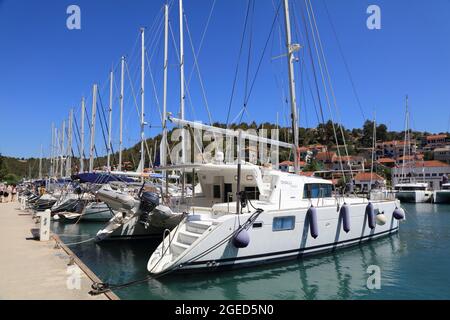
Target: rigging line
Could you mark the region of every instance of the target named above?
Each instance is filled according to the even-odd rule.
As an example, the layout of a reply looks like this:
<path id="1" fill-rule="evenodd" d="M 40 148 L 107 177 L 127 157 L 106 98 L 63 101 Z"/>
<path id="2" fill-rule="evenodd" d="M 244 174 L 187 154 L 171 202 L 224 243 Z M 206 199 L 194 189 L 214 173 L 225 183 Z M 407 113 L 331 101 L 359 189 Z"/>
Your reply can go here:
<path id="1" fill-rule="evenodd" d="M 208 115 L 210 126 L 213 123 L 211 113 L 209 107 L 208 101 L 207 99 L 203 81 L 202 79 L 200 70 L 197 57 L 193 43 L 186 15 L 184 15 L 185 20 L 186 28 L 190 42 L 190 44 L 194 58 L 194 66 L 197 71 L 201 89 L 204 101 Z M 188 82 L 187 86 L 190 83 Z"/>
<path id="2" fill-rule="evenodd" d="M 317 63 L 318 63 L 325 95 L 328 108 L 329 111 L 333 129 L 333 132 L 335 137 L 337 149 L 340 158 L 341 158 L 339 146 L 338 139 L 335 127 L 330 101 L 325 80 L 322 64 L 320 57 L 316 39 L 315 30 L 312 22 L 311 15 L 308 5 L 308 0 L 304 0 L 307 7 L 308 20 L 310 24 L 313 40 L 317 58 Z M 342 172 L 344 172 L 343 167 L 341 162 Z"/>
<path id="3" fill-rule="evenodd" d="M 310 61 L 313 75 L 316 94 L 319 106 L 321 120 L 322 121 L 318 120 L 319 125 L 321 123 L 325 125 L 325 119 L 323 109 L 323 105 L 318 82 L 317 75 L 316 67 L 313 58 L 312 50 L 310 45 L 308 45 L 308 54 Z M 304 13 L 305 12 L 301 11 L 302 22 L 303 22 L 304 33 L 306 37 L 306 43 L 310 44 L 311 42 L 308 30 L 308 26 L 306 22 L 306 18 Z M 299 29 L 296 18 L 295 11 L 294 9 L 294 20 L 295 26 Z M 330 162 L 332 161 L 331 154 L 327 151 L 327 157 Z M 326 132 L 325 130 L 325 126 L 322 127 L 324 136 L 325 136 Z M 345 184 L 346 182 L 345 174 L 343 178 Z M 312 93 L 312 86 L 310 86 L 311 90 Z M 309 76 L 308 79 L 309 82 Z M 315 101 L 315 99 L 312 100 Z M 316 111 L 317 114 L 317 108 Z"/>
<path id="4" fill-rule="evenodd" d="M 321 99 L 319 87 L 315 65 L 311 48 L 311 45 L 308 46 L 309 55 L 313 72 L 314 77 L 317 96 L 319 103 L 321 114 L 323 126 L 323 134 L 326 135 L 325 121 Z M 337 137 L 335 126 L 331 112 L 331 108 L 329 104 L 328 94 L 326 90 L 326 86 L 324 85 L 324 91 L 326 95 L 329 109 L 330 109 L 330 114 L 334 137 L 336 141 L 337 151 L 339 158 L 339 162 L 343 176 L 344 183 L 346 183 L 346 178 L 344 172 L 341 154 Z M 308 43 L 311 43 L 309 36 L 305 15 L 302 10 L 302 19 L 304 26 L 306 38 Z M 314 41 L 316 52 L 317 53 L 317 47 L 315 40 L 315 37 L 312 26 L 309 12 L 308 7 L 306 7 L 310 24 L 311 24 L 311 32 Z M 320 60 L 320 56 L 317 54 L 319 67 L 322 72 Z M 327 154 L 330 162 L 331 160 L 331 155 Z M 322 83 L 324 84 L 324 79 L 322 75 Z M 305 5 L 307 5 L 306 0 L 305 1 Z M 295 21 L 295 14 L 294 19 Z"/>
<path id="5" fill-rule="evenodd" d="M 138 116 L 138 119 L 140 119 L 141 115 L 138 105 L 134 88 L 133 84 L 131 80 L 129 71 L 128 67 L 128 63 L 125 61 L 126 72 L 128 76 L 129 81 L 131 90 L 132 92 L 132 96 L 134 100 L 134 102 Z"/>
<path id="6" fill-rule="evenodd" d="M 152 86 L 154 95 L 158 109 L 159 114 L 161 122 L 161 126 L 163 122 L 163 117 L 162 115 L 161 108 L 159 100 L 157 93 L 156 87 L 153 75 L 151 68 L 151 64 L 148 56 L 146 51 L 146 55 L 145 53 L 148 68 L 152 83 Z"/>
<path id="7" fill-rule="evenodd" d="M 342 121 L 337 103 L 337 101 L 332 83 L 330 73 L 328 67 L 327 60 L 326 60 L 320 35 L 317 25 L 316 21 L 315 16 L 311 2 L 308 0 L 311 10 L 311 16 L 312 16 L 318 40 L 319 46 L 320 51 L 322 56 L 322 60 L 324 65 L 328 81 L 328 85 L 330 89 L 332 95 L 335 108 L 338 118 L 338 122 L 342 124 Z M 345 146 L 345 139 L 344 135 L 342 131 L 342 127 L 341 125 L 341 129 L 343 140 Z"/>
<path id="8" fill-rule="evenodd" d="M 346 59 L 338 36 L 333 22 L 332 20 L 326 4 L 326 1 L 322 1 L 325 9 L 326 14 L 328 18 L 332 30 L 337 43 L 340 54 L 344 63 L 344 65 L 348 74 L 355 97 L 360 110 L 362 116 L 365 121 L 366 117 L 358 94 L 356 88 L 349 66 Z"/>
<path id="9" fill-rule="evenodd" d="M 315 31 L 317 35 L 317 39 L 319 44 L 319 48 L 322 56 L 322 59 L 325 69 L 328 80 L 328 85 L 330 89 L 333 99 L 334 105 L 336 112 L 339 124 L 338 125 L 340 129 L 343 141 L 345 152 L 348 159 L 348 165 L 353 178 L 353 173 L 352 168 L 349 157 L 347 145 L 343 129 L 342 122 L 340 115 L 340 112 L 338 107 L 336 98 L 329 71 L 326 59 L 324 53 L 323 47 L 319 31 L 317 25 L 313 8 L 310 0 L 308 0 L 311 11 L 311 15 L 314 23 Z"/>
<path id="10" fill-rule="evenodd" d="M 227 127 L 229 127 L 229 119 L 233 100 L 236 86 L 239 69 L 240 61 L 243 49 L 243 46 L 245 38 L 246 33 L 249 14 L 250 8 L 251 0 L 248 0 L 247 9 L 244 24 L 240 47 L 235 72 L 232 88 L 231 96 L 230 99 L 228 109 L 226 124 Z"/>
<path id="11" fill-rule="evenodd" d="M 85 109 L 86 119 L 90 119 L 90 117 L 87 108 L 86 110 L 86 106 Z M 94 142 L 94 152 L 96 157 L 98 158 L 97 148 L 96 147 Z M 89 121 L 87 121 L 89 131 L 91 131 L 91 122 Z"/>
<path id="12" fill-rule="evenodd" d="M 251 55 L 253 44 L 253 26 L 254 16 L 255 0 L 253 0 L 250 25 L 249 36 L 249 41 L 248 52 L 246 70 L 245 79 L 244 94 L 243 109 L 245 110 L 247 106 L 246 102 L 246 98 L 248 93 L 248 87 L 250 70 L 251 62 Z M 244 114 L 242 111 L 239 121 L 240 124 L 241 122 Z"/>
<path id="13" fill-rule="evenodd" d="M 264 47 L 263 52 L 260 58 L 257 69 L 252 82 L 249 93 L 246 99 L 245 104 L 247 105 L 253 91 L 254 86 L 260 69 L 263 59 L 265 55 L 268 44 L 272 35 L 277 18 L 280 10 L 281 4 L 282 1 L 280 0 L 271 28 L 267 39 Z"/>
<path id="14" fill-rule="evenodd" d="M 203 44 L 210 22 L 214 9 L 216 4 L 216 0 L 214 0 L 212 6 L 207 20 L 206 25 L 203 32 L 200 43 L 199 42 L 199 47 L 196 54 L 197 58 L 199 57 Z M 188 78 L 188 83 L 189 85 L 194 72 L 194 68 L 192 66 L 192 70 Z M 195 57 L 195 54 L 194 55 Z"/>
<path id="15" fill-rule="evenodd" d="M 305 86 L 303 85 L 301 85 L 301 92 L 300 99 L 299 104 L 300 102 L 300 109 L 302 104 L 303 106 L 304 104 L 305 123 L 305 128 L 308 128 L 309 126 L 308 116 L 306 103 L 306 99 Z M 304 83 L 305 73 L 306 73 L 304 69 L 302 67 L 300 70 L 300 77 L 301 83 Z M 301 61 L 301 64 L 303 64 L 303 58 Z"/>
<path id="16" fill-rule="evenodd" d="M 71 145 L 70 150 L 70 154 L 71 154 L 73 158 L 75 158 L 74 151 L 73 153 L 73 148 Z M 65 128 L 67 129 L 65 130 L 67 139 L 69 138 L 69 128 Z M 70 148 L 66 148 L 66 152 L 67 150 L 68 149 Z"/>
<path id="17" fill-rule="evenodd" d="M 316 115 L 318 125 L 319 124 L 321 123 L 318 111 L 317 109 L 316 98 L 314 95 L 312 87 L 311 81 L 307 73 L 305 73 L 306 81 L 306 82 L 308 86 L 311 97 L 311 99 L 313 103 L 315 113 Z M 302 58 L 302 63 L 305 67 L 305 62 Z"/>
<path id="18" fill-rule="evenodd" d="M 102 117 L 99 117 L 102 133 L 103 138 L 106 150 L 108 149 L 108 146 L 105 134 L 103 123 Z M 99 94 L 101 108 L 100 108 L 103 112 L 103 107 L 101 102 L 101 98 Z"/>
<path id="19" fill-rule="evenodd" d="M 147 153 L 149 160 L 149 165 L 152 169 L 153 167 L 153 165 L 152 156 L 148 146 L 147 139 L 144 140 L 144 141 L 146 148 Z M 143 163 L 143 167 L 145 170 L 145 167 Z"/>
<path id="20" fill-rule="evenodd" d="M 76 141 L 79 152 L 80 158 L 82 157 L 81 144 L 81 136 L 78 128 L 78 124 L 77 119 L 75 113 L 74 115 L 74 119 L 76 131 L 75 130 L 76 136 Z M 78 143 L 80 140 L 80 144 Z"/>
<path id="21" fill-rule="evenodd" d="M 177 60 L 181 65 L 181 60 L 180 55 L 178 51 L 178 49 L 176 45 L 176 42 L 172 27 L 170 21 L 169 22 L 169 28 L 173 46 L 174 46 L 175 51 L 177 59 Z M 195 111 L 195 110 L 193 107 L 192 99 L 191 99 L 189 87 L 186 82 L 186 80 L 184 81 L 186 90 L 186 95 L 188 99 L 189 105 L 191 108 L 192 116 L 193 114 L 194 118 L 197 118 Z"/>
<path id="22" fill-rule="evenodd" d="M 323 105 L 320 93 L 319 86 L 317 78 L 317 73 L 314 61 L 312 52 L 311 45 L 308 45 L 308 51 L 313 74 L 314 78 L 315 89 L 320 109 L 320 113 L 321 121 L 318 121 L 324 124 L 325 124 L 325 117 L 323 111 Z M 306 21 L 306 18 L 303 11 L 301 11 L 302 13 L 302 20 L 307 43 L 309 44 L 311 43 L 309 35 L 308 28 Z M 294 9 L 294 21 L 297 29 L 298 28 L 299 28 L 296 22 L 296 18 L 295 11 Z"/>

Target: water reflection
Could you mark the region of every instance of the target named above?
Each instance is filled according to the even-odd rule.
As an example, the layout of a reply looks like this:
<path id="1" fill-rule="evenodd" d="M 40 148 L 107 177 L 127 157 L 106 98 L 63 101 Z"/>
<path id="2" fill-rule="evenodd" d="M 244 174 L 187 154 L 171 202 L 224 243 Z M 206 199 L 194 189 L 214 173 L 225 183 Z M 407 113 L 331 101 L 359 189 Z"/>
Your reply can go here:
<path id="1" fill-rule="evenodd" d="M 368 266 L 373 264 L 378 265 L 383 269 L 390 269 L 396 267 L 392 263 L 400 245 L 398 236 L 392 236 L 381 240 L 330 254 L 262 267 L 225 272 L 191 275 L 171 275 L 148 283 L 147 289 L 155 296 L 163 296 L 168 299 L 350 299 L 358 295 L 366 295 L 370 293 L 366 286 L 367 275 L 366 271 Z M 386 285 L 390 280 L 386 279 Z"/>

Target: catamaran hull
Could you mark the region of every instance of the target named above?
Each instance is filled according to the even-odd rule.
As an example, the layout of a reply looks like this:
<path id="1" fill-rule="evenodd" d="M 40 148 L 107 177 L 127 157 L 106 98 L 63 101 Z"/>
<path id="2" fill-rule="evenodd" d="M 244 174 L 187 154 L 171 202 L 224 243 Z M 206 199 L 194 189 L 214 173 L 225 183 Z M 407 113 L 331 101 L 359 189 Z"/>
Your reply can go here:
<path id="1" fill-rule="evenodd" d="M 434 203 L 446 204 L 450 204 L 450 190 L 445 191 L 441 190 L 442 191 L 435 191 L 433 197 Z"/>
<path id="2" fill-rule="evenodd" d="M 413 191 L 400 191 L 396 193 L 396 198 L 402 202 L 409 203 L 423 203 L 431 201 L 432 193 L 431 191 L 425 191 L 415 190 Z"/>
<path id="3" fill-rule="evenodd" d="M 369 225 L 369 219 L 365 209 L 367 204 L 356 204 L 350 206 L 350 229 L 348 233 L 343 230 L 343 218 L 336 209 L 337 206 L 317 207 L 317 223 L 318 237 L 314 238 L 310 229 L 310 220 L 307 216 L 307 209 L 286 210 L 282 212 L 262 213 L 248 230 L 250 241 L 247 247 L 238 249 L 231 240 L 222 242 L 236 230 L 236 217 L 232 215 L 226 220 L 216 225 L 212 224 L 202 235 L 182 252 L 178 243 L 192 234 L 192 227 L 198 225 L 198 221 L 184 220 L 160 245 L 150 257 L 147 268 L 150 273 L 157 274 L 169 271 L 194 272 L 209 270 L 236 268 L 304 257 L 310 255 L 323 253 L 359 244 L 398 232 L 399 222 L 393 215 L 395 208 L 399 206 L 398 201 L 385 201 L 374 204 L 375 214 L 384 214 L 384 224 L 377 219 L 373 229 Z M 292 230 L 277 231 L 273 230 L 274 218 L 295 217 L 295 226 Z M 249 215 L 240 215 L 240 222 L 246 221 Z M 220 245 L 211 251 L 216 244 Z M 253 227 L 258 224 L 257 228 Z"/>
<path id="4" fill-rule="evenodd" d="M 375 240 L 380 238 L 389 236 L 398 232 L 399 228 L 397 227 L 390 230 L 371 235 L 364 238 L 358 238 L 351 241 L 344 241 L 326 245 L 315 247 L 300 249 L 287 252 L 280 252 L 263 255 L 242 261 L 229 261 L 225 259 L 221 260 L 216 260 L 203 263 L 193 263 L 178 269 L 178 273 L 214 272 L 224 270 L 231 270 L 264 265 L 274 263 L 295 260 L 310 257 L 315 255 L 326 254 L 334 251 L 361 245 L 367 242 Z"/>

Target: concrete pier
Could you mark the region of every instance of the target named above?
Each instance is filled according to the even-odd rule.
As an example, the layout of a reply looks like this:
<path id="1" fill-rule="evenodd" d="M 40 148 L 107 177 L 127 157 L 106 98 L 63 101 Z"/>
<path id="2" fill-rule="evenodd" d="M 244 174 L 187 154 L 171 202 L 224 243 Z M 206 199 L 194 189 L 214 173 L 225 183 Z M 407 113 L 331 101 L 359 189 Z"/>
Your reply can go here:
<path id="1" fill-rule="evenodd" d="M 31 215 L 19 210 L 19 203 L 14 203 L 0 203 L 0 299 L 21 299 L 34 300 L 38 299 L 49 300 L 96 300 L 119 299 L 112 293 L 93 296 L 88 294 L 93 282 L 98 280 L 94 274 L 66 247 L 62 245 L 55 249 L 56 240 L 52 239 L 46 243 L 33 240 L 31 230 L 39 227 L 33 220 Z"/>

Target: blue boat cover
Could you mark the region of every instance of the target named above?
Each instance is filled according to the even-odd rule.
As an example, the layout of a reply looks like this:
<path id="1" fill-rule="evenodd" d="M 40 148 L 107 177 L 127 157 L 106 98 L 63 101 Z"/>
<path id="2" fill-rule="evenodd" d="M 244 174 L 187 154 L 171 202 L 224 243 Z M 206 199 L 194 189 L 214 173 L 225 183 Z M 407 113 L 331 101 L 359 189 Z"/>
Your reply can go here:
<path id="1" fill-rule="evenodd" d="M 110 174 L 104 173 L 82 173 L 74 176 L 73 177 L 74 180 L 80 180 L 81 183 L 88 183 L 105 184 L 114 181 L 124 182 L 127 183 L 135 181 L 131 179 L 126 177 L 120 176 L 115 176 Z"/>

